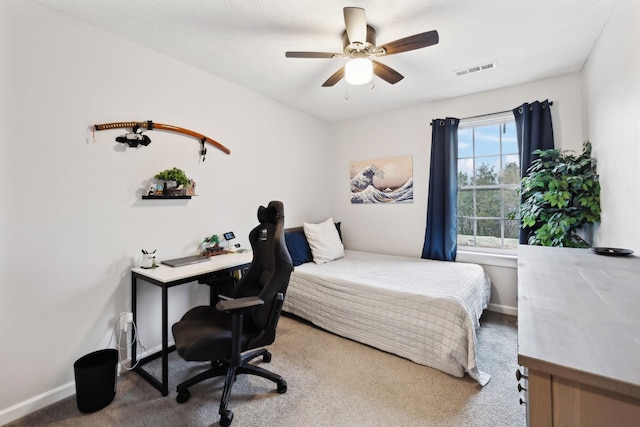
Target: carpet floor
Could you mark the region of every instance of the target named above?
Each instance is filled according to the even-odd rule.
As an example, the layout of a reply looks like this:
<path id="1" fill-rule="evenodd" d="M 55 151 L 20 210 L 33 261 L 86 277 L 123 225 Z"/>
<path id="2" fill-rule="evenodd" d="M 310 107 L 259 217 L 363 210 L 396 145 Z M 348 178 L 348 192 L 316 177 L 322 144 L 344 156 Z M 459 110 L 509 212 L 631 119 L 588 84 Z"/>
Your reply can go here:
<path id="1" fill-rule="evenodd" d="M 439 426 L 517 427 L 525 425 L 525 408 L 519 405 L 515 371 L 517 367 L 517 330 L 515 317 L 485 311 L 478 332 L 478 356 L 480 369 L 493 376 L 484 388 L 469 377 L 457 378 L 430 368 L 324 331 L 300 319 L 288 316 L 281 317 L 276 342 L 269 348 L 273 356 L 271 363 L 254 362 L 283 376 L 289 385 L 286 394 L 277 394 L 275 384 L 261 378 L 240 375 L 234 386 L 229 408 L 234 412 L 233 427 L 256 426 L 300 427 L 305 426 Z M 47 426 L 205 426 L 219 425 L 218 407 L 223 383 L 223 378 L 212 379 L 191 387 L 191 399 L 182 405 L 176 402 L 175 385 L 206 368 L 207 364 L 183 361 L 175 352 L 170 355 L 170 395 L 164 397 L 135 373 L 122 373 L 118 379 L 116 397 L 106 408 L 91 414 L 83 414 L 77 408 L 75 395 L 6 425 L 6 427 Z M 155 361 L 145 366 L 159 377 L 160 362 Z"/>

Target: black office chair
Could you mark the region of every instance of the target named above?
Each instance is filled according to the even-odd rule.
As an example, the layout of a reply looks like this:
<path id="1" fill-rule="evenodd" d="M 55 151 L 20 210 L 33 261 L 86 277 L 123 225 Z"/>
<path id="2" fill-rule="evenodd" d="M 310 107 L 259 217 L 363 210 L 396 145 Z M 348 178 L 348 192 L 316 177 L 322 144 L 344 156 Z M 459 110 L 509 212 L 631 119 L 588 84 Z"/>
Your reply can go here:
<path id="1" fill-rule="evenodd" d="M 206 379 L 218 376 L 226 376 L 219 410 L 221 426 L 230 426 L 234 413 L 227 407 L 237 374 L 248 374 L 260 376 L 276 383 L 278 393 L 286 393 L 288 383 L 280 376 L 248 362 L 262 355 L 263 362 L 269 363 L 272 355 L 265 349 L 253 350 L 271 344 L 275 341 L 276 329 L 292 269 L 292 262 L 284 241 L 284 216 L 283 203 L 273 200 L 266 208 L 262 206 L 258 210 L 259 225 L 250 231 L 249 238 L 253 252 L 253 261 L 234 289 L 230 299 L 222 299 L 214 306 L 202 306 L 191 309 L 172 328 L 178 354 L 187 361 L 212 361 L 212 368 L 182 383 L 177 386 L 177 401 L 184 404 L 190 397 L 189 387 Z"/>

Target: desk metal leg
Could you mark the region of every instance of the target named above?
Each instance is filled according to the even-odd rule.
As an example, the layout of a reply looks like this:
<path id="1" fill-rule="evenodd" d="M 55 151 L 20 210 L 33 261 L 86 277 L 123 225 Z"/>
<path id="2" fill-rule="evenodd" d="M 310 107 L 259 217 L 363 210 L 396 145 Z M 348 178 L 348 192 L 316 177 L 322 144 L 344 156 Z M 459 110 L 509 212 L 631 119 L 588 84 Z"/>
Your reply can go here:
<path id="1" fill-rule="evenodd" d="M 168 288 L 165 286 L 162 287 L 162 389 L 161 391 L 163 396 L 168 396 L 168 358 L 169 354 L 168 341 Z"/>
<path id="2" fill-rule="evenodd" d="M 166 286 L 161 286 L 162 294 L 162 350 L 160 351 L 137 360 L 137 329 L 135 329 L 136 335 L 132 337 L 132 345 L 131 358 L 133 369 L 136 372 L 165 396 L 169 395 L 168 388 L 168 359 L 169 353 L 175 349 L 175 346 L 168 346 L 168 290 Z M 162 377 L 160 381 L 144 369 L 143 365 L 159 357 L 162 357 Z M 134 323 L 137 321 L 137 277 L 132 274 L 132 310 Z"/>
<path id="3" fill-rule="evenodd" d="M 131 284 L 132 294 L 132 308 L 133 324 L 137 326 L 137 277 L 132 273 L 132 280 Z M 136 366 L 137 354 L 137 332 L 135 328 L 134 331 L 131 335 L 131 365 L 132 367 Z"/>

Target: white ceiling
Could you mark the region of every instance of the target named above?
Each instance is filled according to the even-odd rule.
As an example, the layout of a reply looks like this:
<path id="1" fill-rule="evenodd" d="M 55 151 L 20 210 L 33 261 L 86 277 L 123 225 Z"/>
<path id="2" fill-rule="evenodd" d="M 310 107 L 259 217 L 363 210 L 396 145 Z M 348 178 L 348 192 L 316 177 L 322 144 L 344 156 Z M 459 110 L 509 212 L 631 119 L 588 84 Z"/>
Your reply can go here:
<path id="1" fill-rule="evenodd" d="M 61 11 L 161 53 L 328 121 L 335 121 L 575 72 L 581 69 L 617 0 L 383 0 L 373 1 L 353 0 L 347 3 L 329 0 L 34 0 L 39 3 Z M 438 45 L 377 59 L 406 77 L 394 86 L 374 77 L 374 89 L 365 86 L 349 86 L 343 80 L 330 89 L 321 87 L 322 83 L 345 63 L 345 59 L 309 59 L 285 58 L 285 51 L 342 52 L 343 9 L 346 5 L 365 8 L 368 23 L 377 30 L 377 45 L 434 29 L 439 33 L 440 41 Z M 497 69 L 456 77 L 453 71 L 497 60 Z M 348 87 L 349 99 L 345 100 Z"/>

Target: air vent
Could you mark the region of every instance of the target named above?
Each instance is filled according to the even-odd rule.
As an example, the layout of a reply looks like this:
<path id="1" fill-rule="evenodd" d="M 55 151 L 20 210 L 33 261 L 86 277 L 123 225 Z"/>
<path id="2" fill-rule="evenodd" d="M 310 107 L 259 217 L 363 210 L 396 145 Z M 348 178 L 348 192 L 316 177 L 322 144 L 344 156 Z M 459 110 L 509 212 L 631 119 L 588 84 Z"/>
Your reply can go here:
<path id="1" fill-rule="evenodd" d="M 497 61 L 493 61 L 493 62 L 477 65 L 455 71 L 453 72 L 457 76 L 461 76 L 487 70 L 493 69 L 497 67 Z"/>

